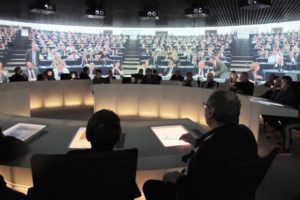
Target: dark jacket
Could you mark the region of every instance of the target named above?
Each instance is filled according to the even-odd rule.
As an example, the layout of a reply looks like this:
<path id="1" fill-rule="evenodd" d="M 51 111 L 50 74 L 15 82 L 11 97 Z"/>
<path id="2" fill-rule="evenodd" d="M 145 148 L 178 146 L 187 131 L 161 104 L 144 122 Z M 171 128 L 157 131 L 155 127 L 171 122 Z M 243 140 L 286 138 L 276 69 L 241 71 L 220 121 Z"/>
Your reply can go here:
<path id="1" fill-rule="evenodd" d="M 180 75 L 180 76 L 177 77 L 176 74 L 174 74 L 172 75 L 170 80 L 175 81 L 183 81 L 184 79 L 184 77 Z"/>
<path id="2" fill-rule="evenodd" d="M 232 90 L 235 91 L 237 93 L 245 95 L 253 96 L 254 89 L 255 85 L 252 82 L 248 81 L 246 82 L 239 82 L 235 83 L 234 87 L 235 86 L 236 87 Z"/>
<path id="3" fill-rule="evenodd" d="M 227 163 L 239 161 L 245 161 L 258 159 L 257 150 L 257 144 L 253 134 L 250 129 L 243 125 L 227 125 L 212 130 L 206 134 L 202 141 L 198 141 L 198 150 L 194 153 L 192 155 L 189 161 L 187 175 L 181 176 L 176 183 L 177 191 L 180 200 L 221 200 L 219 199 L 228 200 L 222 193 L 222 171 Z"/>
<path id="4" fill-rule="evenodd" d="M 28 78 L 26 76 L 18 75 L 15 74 L 13 75 L 9 78 L 10 83 L 11 82 L 17 82 L 24 81 L 28 81 Z"/>
<path id="5" fill-rule="evenodd" d="M 10 136 L 3 136 L 5 137 L 0 137 L 0 163 L 3 162 L 11 160 L 24 155 L 28 152 L 28 148 L 26 144 L 20 140 Z"/>

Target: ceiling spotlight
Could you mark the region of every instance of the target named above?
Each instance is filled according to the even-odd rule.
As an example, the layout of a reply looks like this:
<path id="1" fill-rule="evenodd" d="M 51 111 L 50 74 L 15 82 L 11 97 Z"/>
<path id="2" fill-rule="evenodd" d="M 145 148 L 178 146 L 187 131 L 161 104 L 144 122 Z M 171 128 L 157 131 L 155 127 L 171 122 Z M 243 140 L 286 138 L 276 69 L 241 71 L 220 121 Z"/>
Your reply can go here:
<path id="1" fill-rule="evenodd" d="M 53 14 L 56 12 L 56 6 L 52 4 L 51 4 L 49 0 L 38 1 L 36 0 L 37 1 L 29 5 L 29 11 L 33 13 L 48 15 Z"/>
<path id="2" fill-rule="evenodd" d="M 239 2 L 239 6 L 241 9 L 254 10 L 260 9 L 267 8 L 271 7 L 271 0 L 240 0 Z"/>
<path id="3" fill-rule="evenodd" d="M 86 10 L 85 15 L 86 18 L 95 19 L 104 19 L 106 15 L 106 14 L 105 10 L 101 9 L 96 9 L 90 8 Z"/>
<path id="4" fill-rule="evenodd" d="M 186 9 L 185 12 L 185 16 L 192 18 L 202 17 L 206 17 L 209 16 L 210 12 L 210 10 L 204 6 L 197 6 L 199 7 L 194 7 Z"/>
<path id="5" fill-rule="evenodd" d="M 156 10 L 143 10 L 145 11 L 141 11 L 140 10 L 139 15 L 140 20 L 159 20 L 158 13 Z"/>

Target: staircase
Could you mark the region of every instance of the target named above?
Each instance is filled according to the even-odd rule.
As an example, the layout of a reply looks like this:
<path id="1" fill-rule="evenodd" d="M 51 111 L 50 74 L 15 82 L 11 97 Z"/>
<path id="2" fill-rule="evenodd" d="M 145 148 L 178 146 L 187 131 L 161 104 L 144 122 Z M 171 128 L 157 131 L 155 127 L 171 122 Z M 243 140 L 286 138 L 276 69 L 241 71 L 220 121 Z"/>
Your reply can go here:
<path id="1" fill-rule="evenodd" d="M 249 39 L 239 39 L 235 41 L 234 46 L 234 50 L 232 58 L 231 67 L 231 71 L 241 72 L 246 71 L 248 71 L 251 63 L 254 62 L 253 56 L 251 54 L 251 47 Z"/>
<path id="2" fill-rule="evenodd" d="M 10 49 L 10 53 L 7 59 L 7 62 L 5 68 L 7 70 L 11 73 L 14 73 L 14 68 L 20 66 L 20 67 L 24 67 L 25 65 L 25 58 L 26 50 L 30 48 L 30 43 L 28 39 L 28 37 L 18 37 L 14 42 L 15 45 Z"/>
<path id="3" fill-rule="evenodd" d="M 123 70 L 124 75 L 129 75 L 137 72 L 137 68 L 140 64 L 140 60 L 138 43 L 136 39 L 130 39 L 130 41 L 128 43 L 124 53 Z"/>

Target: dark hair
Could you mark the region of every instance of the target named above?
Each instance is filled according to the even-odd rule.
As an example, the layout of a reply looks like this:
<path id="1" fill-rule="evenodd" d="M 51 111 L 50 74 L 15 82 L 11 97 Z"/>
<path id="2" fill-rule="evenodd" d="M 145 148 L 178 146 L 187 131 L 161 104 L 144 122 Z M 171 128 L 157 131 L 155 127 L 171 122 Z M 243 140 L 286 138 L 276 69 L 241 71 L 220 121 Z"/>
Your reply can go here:
<path id="1" fill-rule="evenodd" d="M 118 141 L 120 137 L 121 131 L 120 120 L 117 114 L 116 114 L 112 111 L 104 109 L 93 114 L 93 116 L 89 119 L 86 130 L 86 135 L 88 142 L 89 140 L 92 146 L 92 149 L 101 150 L 112 150 L 114 146 Z"/>
<path id="2" fill-rule="evenodd" d="M 282 80 L 286 80 L 288 85 L 291 86 L 293 81 L 292 82 L 292 78 L 289 76 L 284 76 L 280 79 Z"/>
<path id="3" fill-rule="evenodd" d="M 16 74 L 17 72 L 17 71 L 21 70 L 21 67 L 17 66 L 19 67 L 15 67 L 14 71 L 15 71 Z"/>
<path id="4" fill-rule="evenodd" d="M 245 75 L 244 76 L 248 77 L 248 73 L 246 72 L 241 72 L 241 75 Z"/>
<path id="5" fill-rule="evenodd" d="M 218 123 L 231 124 L 238 124 L 239 122 L 239 118 L 241 105 L 240 100 L 239 100 L 237 95 L 233 92 L 221 91 L 215 91 L 209 98 L 207 102 L 208 106 L 214 109 L 213 117 Z"/>
<path id="6" fill-rule="evenodd" d="M 102 73 L 101 69 L 97 69 L 96 68 L 95 73 L 99 72 L 101 75 Z"/>
<path id="7" fill-rule="evenodd" d="M 84 67 L 83 70 L 83 72 L 88 72 L 89 70 L 89 68 L 88 67 Z"/>
<path id="8" fill-rule="evenodd" d="M 159 73 L 158 72 L 155 68 L 153 71 L 153 74 Z"/>

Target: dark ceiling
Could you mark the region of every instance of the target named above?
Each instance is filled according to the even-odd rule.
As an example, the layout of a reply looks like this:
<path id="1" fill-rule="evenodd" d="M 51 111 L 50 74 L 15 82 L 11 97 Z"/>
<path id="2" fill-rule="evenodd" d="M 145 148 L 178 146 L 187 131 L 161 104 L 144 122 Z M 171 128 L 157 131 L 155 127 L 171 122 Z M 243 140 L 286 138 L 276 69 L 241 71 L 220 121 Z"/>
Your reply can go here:
<path id="1" fill-rule="evenodd" d="M 35 0 L 0 0 L 0 19 L 6 19 L 44 23 L 76 25 L 103 26 L 126 27 L 191 27 L 240 25 L 261 24 L 279 22 L 293 21 L 300 20 L 300 0 L 272 0 L 272 4 L 271 8 L 252 11 L 239 9 L 238 4 L 238 0 L 201 0 L 201 2 L 206 4 L 211 9 L 211 16 L 204 18 L 192 19 L 184 16 L 184 10 L 193 4 L 198 0 L 102 0 L 108 16 L 103 20 L 92 20 L 84 18 L 84 12 L 86 8 L 86 0 L 52 0 L 51 3 L 55 4 L 57 8 L 56 14 L 50 16 L 46 16 L 35 14 L 28 12 L 28 4 Z M 159 13 L 160 21 L 140 21 L 137 13 L 146 7 L 156 7 Z"/>

